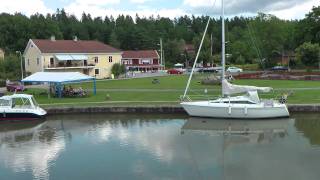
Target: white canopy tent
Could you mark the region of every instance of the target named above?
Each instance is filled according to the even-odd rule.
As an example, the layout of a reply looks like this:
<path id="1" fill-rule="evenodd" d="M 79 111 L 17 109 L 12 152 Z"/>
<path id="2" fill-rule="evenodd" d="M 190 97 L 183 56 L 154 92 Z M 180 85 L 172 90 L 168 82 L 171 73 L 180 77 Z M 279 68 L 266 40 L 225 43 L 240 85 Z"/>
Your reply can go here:
<path id="1" fill-rule="evenodd" d="M 95 95 L 96 93 L 96 79 L 93 77 L 77 72 L 37 72 L 23 79 L 22 82 L 27 82 L 34 83 L 32 82 L 41 83 L 53 83 L 57 85 L 58 85 L 59 93 L 59 97 L 61 97 L 61 88 L 62 84 L 73 83 L 84 81 L 88 81 L 93 80 L 94 84 L 94 88 L 93 90 Z"/>

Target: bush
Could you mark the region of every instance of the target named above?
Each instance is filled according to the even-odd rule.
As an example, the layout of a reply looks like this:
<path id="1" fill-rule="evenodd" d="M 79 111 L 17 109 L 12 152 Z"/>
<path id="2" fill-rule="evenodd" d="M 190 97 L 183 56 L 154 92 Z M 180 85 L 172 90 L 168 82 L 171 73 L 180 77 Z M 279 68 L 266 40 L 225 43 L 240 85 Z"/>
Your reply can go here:
<path id="1" fill-rule="evenodd" d="M 111 71 L 113 75 L 114 73 L 114 75 L 117 79 L 119 76 L 120 75 L 125 73 L 126 71 L 125 65 L 117 63 L 113 65 Z"/>
<path id="2" fill-rule="evenodd" d="M 319 61 L 319 56 L 320 48 L 318 44 L 314 44 L 309 42 L 305 42 L 305 43 L 301 45 L 297 48 L 296 49 L 296 58 L 298 62 L 300 62 L 306 66 L 317 66 Z"/>

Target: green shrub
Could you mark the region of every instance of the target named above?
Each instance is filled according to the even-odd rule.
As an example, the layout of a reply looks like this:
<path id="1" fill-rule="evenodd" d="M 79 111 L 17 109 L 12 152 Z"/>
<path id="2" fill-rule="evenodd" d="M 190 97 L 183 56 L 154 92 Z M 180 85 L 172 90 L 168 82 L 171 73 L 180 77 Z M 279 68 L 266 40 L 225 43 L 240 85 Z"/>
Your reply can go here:
<path id="1" fill-rule="evenodd" d="M 125 73 L 126 71 L 125 65 L 117 63 L 113 65 L 111 71 L 113 75 L 114 73 L 114 75 L 117 79 L 119 76 L 120 75 Z"/>

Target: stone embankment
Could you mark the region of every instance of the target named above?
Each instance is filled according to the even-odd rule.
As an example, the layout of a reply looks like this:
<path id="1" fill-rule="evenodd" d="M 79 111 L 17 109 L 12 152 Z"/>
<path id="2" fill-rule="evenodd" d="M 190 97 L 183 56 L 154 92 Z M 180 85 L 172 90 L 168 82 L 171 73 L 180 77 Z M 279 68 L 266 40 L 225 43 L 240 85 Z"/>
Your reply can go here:
<path id="1" fill-rule="evenodd" d="M 148 107 L 142 107 L 144 106 L 138 107 L 103 107 L 99 106 L 97 107 L 51 107 L 45 108 L 47 111 L 49 115 L 58 114 L 64 114 L 85 113 L 143 113 L 147 113 L 162 114 L 160 113 L 167 114 L 186 114 L 186 113 L 182 107 L 178 106 L 170 106 Z M 290 112 L 320 112 L 320 104 L 303 104 L 295 105 L 291 104 L 293 105 L 288 105 L 288 108 Z"/>

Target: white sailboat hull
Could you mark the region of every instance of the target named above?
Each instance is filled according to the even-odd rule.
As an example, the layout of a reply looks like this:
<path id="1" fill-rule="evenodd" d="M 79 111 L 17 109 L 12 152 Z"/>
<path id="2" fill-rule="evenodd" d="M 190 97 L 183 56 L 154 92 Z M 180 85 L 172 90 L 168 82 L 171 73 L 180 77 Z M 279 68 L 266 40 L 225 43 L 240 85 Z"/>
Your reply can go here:
<path id="1" fill-rule="evenodd" d="M 271 106 L 266 106 L 263 102 L 255 104 L 242 104 L 224 103 L 205 101 L 198 101 L 196 102 L 182 102 L 181 105 L 190 116 L 203 117 L 220 118 L 253 119 L 270 118 L 289 117 L 289 113 L 286 104 L 275 103 Z"/>

